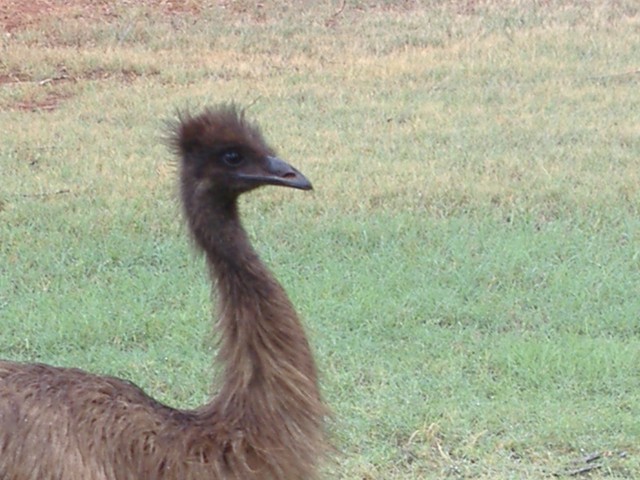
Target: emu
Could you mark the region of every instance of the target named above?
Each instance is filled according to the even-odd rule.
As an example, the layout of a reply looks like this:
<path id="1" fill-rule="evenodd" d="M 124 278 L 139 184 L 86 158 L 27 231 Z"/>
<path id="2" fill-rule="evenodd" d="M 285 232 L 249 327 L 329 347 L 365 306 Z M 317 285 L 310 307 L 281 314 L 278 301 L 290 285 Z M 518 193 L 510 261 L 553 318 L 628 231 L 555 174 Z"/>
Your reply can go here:
<path id="1" fill-rule="evenodd" d="M 275 185 L 304 190 L 313 188 L 305 176 L 276 155 L 263 138 L 258 126 L 248 121 L 235 105 L 223 105 L 206 109 L 200 114 L 183 113 L 170 125 L 169 143 L 179 160 L 181 202 L 194 245 L 204 253 L 218 301 L 218 347 L 216 360 L 221 370 L 216 383 L 217 394 L 206 404 L 193 410 L 180 410 L 159 403 L 133 384 L 117 378 L 96 375 L 78 369 L 0 361 L 0 478 L 8 480 L 224 480 L 310 480 L 318 477 L 318 467 L 329 448 L 324 426 L 328 410 L 320 395 L 316 368 L 305 332 L 286 292 L 257 256 L 239 219 L 238 196 L 262 186 Z"/>

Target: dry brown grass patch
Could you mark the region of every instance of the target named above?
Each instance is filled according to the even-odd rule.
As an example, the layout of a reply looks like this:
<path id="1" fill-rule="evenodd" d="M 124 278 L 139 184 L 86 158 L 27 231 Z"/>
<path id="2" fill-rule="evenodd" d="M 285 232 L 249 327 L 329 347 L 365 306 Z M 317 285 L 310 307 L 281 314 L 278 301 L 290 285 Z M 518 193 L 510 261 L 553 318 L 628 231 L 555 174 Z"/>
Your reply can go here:
<path id="1" fill-rule="evenodd" d="M 115 18 L 119 16 L 118 9 L 123 8 L 141 6 L 155 9 L 167 14 L 195 14 L 201 11 L 202 3 L 194 0 L 165 0 L 160 2 L 149 0 L 138 1 L 132 0 L 127 0 L 116 2 L 105 0 L 34 0 L 30 1 L 16 0 L 0 0 L 0 24 L 7 33 L 36 26 L 45 20 L 49 21 L 53 19 L 61 21 L 67 18 L 82 19 L 89 21 L 96 21 L 108 18 Z"/>
<path id="2" fill-rule="evenodd" d="M 45 19 L 55 19 L 62 20 L 66 18 L 85 18 L 93 20 L 114 15 L 110 2 L 85 0 L 35 0 L 28 2 L 20 0 L 0 0 L 0 21 L 5 31 L 10 32 L 36 26 Z"/>

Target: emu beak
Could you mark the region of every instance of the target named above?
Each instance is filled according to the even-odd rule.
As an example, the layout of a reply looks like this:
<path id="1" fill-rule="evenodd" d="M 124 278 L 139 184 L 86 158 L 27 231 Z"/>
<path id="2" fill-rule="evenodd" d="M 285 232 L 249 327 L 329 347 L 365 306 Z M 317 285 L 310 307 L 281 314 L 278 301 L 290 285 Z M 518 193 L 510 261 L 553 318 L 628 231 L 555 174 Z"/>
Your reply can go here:
<path id="1" fill-rule="evenodd" d="M 267 162 L 267 170 L 270 174 L 264 179 L 268 181 L 271 179 L 274 185 L 280 185 L 305 190 L 312 190 L 312 185 L 308 179 L 299 171 L 284 161 L 277 157 L 270 156 L 266 158 Z"/>
<path id="2" fill-rule="evenodd" d="M 240 174 L 239 177 L 245 180 L 265 185 L 269 184 L 282 186 L 305 190 L 311 190 L 313 187 L 309 180 L 300 172 L 289 164 L 278 157 L 269 156 L 265 158 L 265 164 L 262 172 L 257 174 Z"/>

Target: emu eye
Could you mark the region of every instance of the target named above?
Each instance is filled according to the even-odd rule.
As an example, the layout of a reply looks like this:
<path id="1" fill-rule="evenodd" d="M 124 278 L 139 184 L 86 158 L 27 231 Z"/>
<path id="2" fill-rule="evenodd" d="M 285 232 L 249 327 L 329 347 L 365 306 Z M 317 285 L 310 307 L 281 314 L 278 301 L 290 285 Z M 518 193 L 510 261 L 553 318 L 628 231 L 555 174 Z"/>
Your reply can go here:
<path id="1" fill-rule="evenodd" d="M 237 167 L 243 162 L 243 158 L 240 153 L 234 150 L 230 150 L 225 152 L 221 154 L 221 160 L 227 165 L 233 167 Z"/>

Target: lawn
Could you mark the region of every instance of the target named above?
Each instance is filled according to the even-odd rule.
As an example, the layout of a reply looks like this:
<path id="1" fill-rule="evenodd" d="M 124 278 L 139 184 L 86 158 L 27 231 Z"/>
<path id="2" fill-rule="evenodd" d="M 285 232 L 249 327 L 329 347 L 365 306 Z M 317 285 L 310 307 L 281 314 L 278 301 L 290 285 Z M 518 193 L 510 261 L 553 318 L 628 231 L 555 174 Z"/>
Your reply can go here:
<path id="1" fill-rule="evenodd" d="M 177 201 L 175 165 L 163 141 L 166 123 L 178 110 L 231 101 L 243 105 L 281 155 L 313 180 L 313 194 L 268 188 L 242 200 L 244 219 L 255 245 L 287 290 L 305 321 L 317 358 L 324 395 L 334 414 L 329 426 L 336 452 L 326 467 L 326 478 L 367 480 L 438 479 L 640 478 L 640 41 L 640 5 L 635 1 L 373 1 L 317 2 L 175 1 L 41 0 L 30 3 L 0 0 L 0 222 L 0 357 L 70 366 L 129 379 L 163 402 L 186 409 L 204 403 L 211 394 L 215 342 L 210 291 L 203 259 L 192 253 Z"/>

